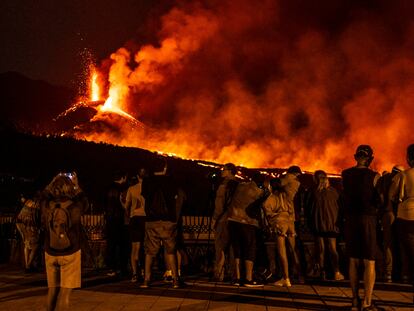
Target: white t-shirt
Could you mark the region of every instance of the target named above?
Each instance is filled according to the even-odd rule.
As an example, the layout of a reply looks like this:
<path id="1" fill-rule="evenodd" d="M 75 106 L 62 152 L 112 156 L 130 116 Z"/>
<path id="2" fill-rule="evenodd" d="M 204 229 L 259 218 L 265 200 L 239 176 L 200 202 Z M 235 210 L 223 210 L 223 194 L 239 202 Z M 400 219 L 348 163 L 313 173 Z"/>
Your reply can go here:
<path id="1" fill-rule="evenodd" d="M 145 200 L 143 196 L 141 195 L 142 183 L 141 179 L 138 183 L 128 188 L 126 198 L 126 203 L 125 207 L 130 209 L 129 212 L 130 217 L 139 216 L 145 216 Z"/>

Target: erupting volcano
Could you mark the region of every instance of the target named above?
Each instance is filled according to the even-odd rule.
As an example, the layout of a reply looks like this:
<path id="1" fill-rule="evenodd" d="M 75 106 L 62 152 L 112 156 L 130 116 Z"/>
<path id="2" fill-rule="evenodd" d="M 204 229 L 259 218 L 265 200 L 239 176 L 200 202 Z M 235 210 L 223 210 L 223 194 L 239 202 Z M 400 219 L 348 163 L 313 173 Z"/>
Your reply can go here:
<path id="1" fill-rule="evenodd" d="M 335 173 L 352 164 L 355 147 L 360 144 L 373 145 L 375 158 L 373 165 L 378 170 L 390 169 L 396 163 L 403 163 L 404 148 L 413 141 L 414 124 L 411 110 L 414 94 L 414 23 L 408 13 L 401 15 L 402 5 L 395 4 L 395 8 L 372 11 L 362 8 L 347 7 L 345 3 L 328 6 L 323 17 L 312 6 L 311 1 L 307 4 L 285 1 L 264 0 L 259 5 L 249 1 L 182 2 L 161 17 L 157 43 L 138 46 L 131 41 L 121 47 L 95 69 L 91 70 L 90 99 L 82 104 L 96 110 L 88 125 L 78 127 L 70 133 L 77 138 L 161 151 L 183 157 L 219 162 L 230 162 L 249 167 L 286 167 L 295 163 L 308 171 L 322 169 Z M 339 13 L 347 9 L 347 18 L 335 18 Z M 90 126 L 103 121 L 107 126 Z"/>

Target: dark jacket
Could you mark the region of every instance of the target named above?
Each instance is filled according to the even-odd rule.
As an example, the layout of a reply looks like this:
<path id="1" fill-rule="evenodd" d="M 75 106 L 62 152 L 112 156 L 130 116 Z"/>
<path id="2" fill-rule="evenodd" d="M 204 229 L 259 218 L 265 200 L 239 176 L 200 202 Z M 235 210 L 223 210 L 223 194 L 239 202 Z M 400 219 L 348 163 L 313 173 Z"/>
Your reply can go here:
<path id="1" fill-rule="evenodd" d="M 331 186 L 327 188 L 320 190 L 314 189 L 312 192 L 310 202 L 311 225 L 314 232 L 317 233 L 339 233 L 338 221 L 339 207 L 339 195 L 335 188 Z"/>
<path id="2" fill-rule="evenodd" d="M 121 195 L 127 191 L 127 187 L 126 183 L 121 183 L 113 182 L 109 187 L 106 194 L 105 207 L 105 215 L 107 230 L 118 230 L 120 226 L 124 225 L 125 215 L 125 209 L 121 202 Z"/>

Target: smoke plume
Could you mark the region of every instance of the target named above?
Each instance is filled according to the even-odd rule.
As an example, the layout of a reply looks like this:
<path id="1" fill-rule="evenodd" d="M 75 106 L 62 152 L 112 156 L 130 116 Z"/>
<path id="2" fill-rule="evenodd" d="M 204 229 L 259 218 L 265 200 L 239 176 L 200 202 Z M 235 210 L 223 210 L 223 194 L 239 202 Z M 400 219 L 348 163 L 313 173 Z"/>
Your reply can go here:
<path id="1" fill-rule="evenodd" d="M 111 55 L 110 69 L 107 74 L 108 94 L 114 104 L 131 114 L 147 125 L 147 129 L 132 131 L 127 125 L 121 133 L 104 132 L 83 134 L 86 138 L 174 153 L 183 157 L 235 163 L 251 167 L 286 167 L 295 163 L 307 170 L 323 169 L 336 173 L 353 163 L 353 155 L 357 144 L 371 144 L 374 150 L 374 168 L 390 170 L 395 163 L 403 164 L 405 147 L 414 141 L 412 105 L 414 98 L 414 24 L 409 12 L 413 12 L 414 5 L 404 1 L 388 2 L 374 1 L 361 5 L 359 1 L 281 1 L 266 0 L 258 2 L 245 0 L 237 1 L 181 2 L 162 17 L 157 44 L 141 46 L 137 51 L 123 46 Z"/>

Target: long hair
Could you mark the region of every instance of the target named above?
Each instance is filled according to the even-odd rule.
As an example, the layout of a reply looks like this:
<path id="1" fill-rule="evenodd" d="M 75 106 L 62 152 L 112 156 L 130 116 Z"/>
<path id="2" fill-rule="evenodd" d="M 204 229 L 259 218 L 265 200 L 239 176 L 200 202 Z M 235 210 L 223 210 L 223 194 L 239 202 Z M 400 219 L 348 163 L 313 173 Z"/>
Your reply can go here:
<path id="1" fill-rule="evenodd" d="M 314 178 L 317 185 L 316 191 L 321 191 L 328 188 L 330 185 L 330 183 L 326 173 L 322 170 L 316 170 L 314 174 Z"/>
<path id="2" fill-rule="evenodd" d="M 57 199 L 71 199 L 75 197 L 78 193 L 76 186 L 69 177 L 63 174 L 58 174 L 58 175 L 53 178 L 53 179 L 45 189 L 46 192 L 54 198 Z"/>

